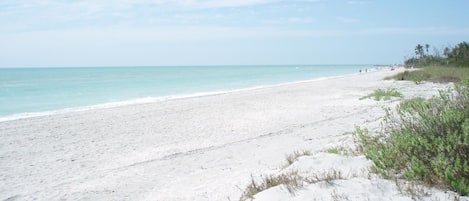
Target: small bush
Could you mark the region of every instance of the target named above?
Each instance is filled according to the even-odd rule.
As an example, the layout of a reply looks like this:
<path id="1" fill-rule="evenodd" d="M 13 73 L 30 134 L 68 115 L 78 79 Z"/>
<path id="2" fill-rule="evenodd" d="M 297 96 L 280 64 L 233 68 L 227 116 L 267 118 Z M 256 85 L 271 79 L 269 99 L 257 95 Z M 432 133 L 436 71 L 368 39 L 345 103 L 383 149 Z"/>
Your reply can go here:
<path id="1" fill-rule="evenodd" d="M 372 170 L 387 177 L 399 177 L 414 181 L 422 181 L 430 185 L 435 185 L 453 190 L 463 195 L 469 195 L 469 80 L 455 86 L 454 90 L 440 91 L 439 95 L 427 100 L 419 98 L 405 101 L 397 106 L 394 110 L 387 108 L 382 131 L 374 134 L 370 133 L 365 129 L 357 128 L 354 134 L 363 147 L 366 156 L 372 160 L 374 164 Z"/>
<path id="2" fill-rule="evenodd" d="M 377 101 L 384 100 L 386 101 L 391 99 L 391 97 L 395 97 L 402 98 L 403 96 L 402 94 L 395 89 L 391 89 L 377 89 L 372 93 L 366 96 L 360 98 L 360 100 L 366 99 L 368 98 L 372 98 Z"/>

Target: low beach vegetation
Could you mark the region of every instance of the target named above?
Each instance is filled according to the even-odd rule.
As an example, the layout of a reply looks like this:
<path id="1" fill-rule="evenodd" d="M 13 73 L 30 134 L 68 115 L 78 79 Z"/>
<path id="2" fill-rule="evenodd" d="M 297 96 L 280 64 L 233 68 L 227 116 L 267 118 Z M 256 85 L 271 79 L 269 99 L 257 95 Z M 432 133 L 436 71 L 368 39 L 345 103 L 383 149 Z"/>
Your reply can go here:
<path id="1" fill-rule="evenodd" d="M 469 68 L 450 67 L 444 66 L 431 66 L 427 67 L 417 70 L 409 71 L 405 71 L 394 76 L 386 78 L 387 79 L 403 80 L 412 81 L 418 84 L 422 83 L 424 81 L 428 81 L 438 83 L 446 83 L 451 82 L 455 83 L 469 78 Z"/>
<path id="2" fill-rule="evenodd" d="M 403 97 L 403 95 L 395 89 L 391 88 L 387 89 L 378 89 L 374 90 L 374 92 L 366 96 L 360 98 L 360 100 L 371 98 L 372 98 L 376 101 L 384 100 L 385 101 L 390 100 L 392 97 L 401 98 Z"/>
<path id="3" fill-rule="evenodd" d="M 362 148 L 366 157 L 373 161 L 372 171 L 382 175 L 386 178 L 395 178 L 408 180 L 455 191 L 462 195 L 469 195 L 469 80 L 455 84 L 454 88 L 442 91 L 436 96 L 426 100 L 421 98 L 406 100 L 393 109 L 388 108 L 382 124 L 382 128 L 375 132 L 370 132 L 365 128 L 357 128 L 354 135 Z"/>

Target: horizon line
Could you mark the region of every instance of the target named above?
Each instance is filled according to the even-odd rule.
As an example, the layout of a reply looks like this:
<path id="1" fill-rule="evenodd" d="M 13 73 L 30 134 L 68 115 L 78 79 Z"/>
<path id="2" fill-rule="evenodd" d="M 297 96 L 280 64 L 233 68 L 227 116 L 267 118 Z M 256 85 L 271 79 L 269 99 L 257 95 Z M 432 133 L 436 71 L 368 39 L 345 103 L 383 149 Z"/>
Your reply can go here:
<path id="1" fill-rule="evenodd" d="M 380 66 L 384 66 L 401 65 L 399 64 L 375 64 L 370 63 L 366 64 L 221 64 L 199 65 L 201 64 L 195 65 L 124 65 L 120 66 L 116 65 L 108 65 L 86 66 L 11 66 L 13 67 L 7 66 L 0 66 L 0 69 L 4 69 L 21 68 L 25 69 L 30 68 L 114 68 L 137 67 L 231 67 L 229 66 L 235 67 L 240 66 L 238 67 L 249 66 L 322 66 L 331 66 L 338 65 L 336 66 L 345 65 L 365 65 Z"/>

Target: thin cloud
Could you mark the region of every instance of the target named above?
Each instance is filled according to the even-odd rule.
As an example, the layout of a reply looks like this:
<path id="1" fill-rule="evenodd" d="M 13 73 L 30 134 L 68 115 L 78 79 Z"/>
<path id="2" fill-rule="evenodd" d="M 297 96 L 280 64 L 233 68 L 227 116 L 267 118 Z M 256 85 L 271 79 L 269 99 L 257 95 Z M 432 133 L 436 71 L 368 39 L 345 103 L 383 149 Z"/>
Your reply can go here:
<path id="1" fill-rule="evenodd" d="M 336 17 L 336 21 L 337 20 L 343 23 L 356 23 L 360 22 L 360 20 L 355 18 L 346 17 L 342 17 L 338 16 L 340 17 Z"/>
<path id="2" fill-rule="evenodd" d="M 182 5 L 186 7 L 193 8 L 218 8 L 235 7 L 239 7 L 250 6 L 269 3 L 273 1 L 269 0 L 220 0 L 209 0 L 207 1 L 189 1 L 189 3 L 186 1 L 181 1 L 184 3 L 180 5 Z"/>
<path id="3" fill-rule="evenodd" d="M 293 29 L 269 27 L 263 27 L 259 28 L 251 27 L 231 27 L 213 26 L 209 27 L 189 26 L 167 26 L 169 27 L 145 28 L 136 28 L 132 27 L 124 28 L 120 27 L 64 30 L 52 30 L 5 34 L 0 34 L 0 43 L 13 47 L 20 46 L 30 46 L 41 47 L 46 46 L 50 47 L 55 46 L 66 47 L 70 48 L 88 46 L 92 47 L 97 46 L 105 46 L 135 44 L 183 43 L 192 42 L 209 42 L 224 41 L 236 39 L 264 39 L 269 38 L 271 39 L 297 37 L 315 37 L 334 36 L 338 34 L 338 31 L 322 30 L 315 30 Z M 54 40 L 54 44 L 49 42 Z"/>
<path id="4" fill-rule="evenodd" d="M 442 35 L 440 36 L 461 35 L 459 36 L 469 35 L 469 28 L 465 28 L 443 27 L 415 27 L 411 28 L 403 27 L 388 27 L 384 28 L 380 28 L 364 29 L 351 32 L 358 35 L 405 35 L 434 36 Z"/>
<path id="5" fill-rule="evenodd" d="M 170 23 L 171 17 L 176 13 L 184 13 L 188 11 L 203 12 L 202 9 L 222 9 L 255 6 L 279 1 L 277 0 L 132 0 L 103 0 L 99 1 L 91 0 L 72 1 L 50 0 L 5 0 L 0 3 L 0 16 L 1 32 L 18 31 L 24 31 L 75 26 L 93 26 L 110 25 L 123 22 L 123 21 L 141 24 L 147 21 L 155 21 L 155 18 L 161 19 Z M 210 23 L 211 14 L 202 13 Z M 179 23 L 179 20 L 173 23 Z"/>
<path id="6" fill-rule="evenodd" d="M 369 2 L 366 1 L 347 1 L 347 4 L 354 5 L 363 5 Z"/>
<path id="7" fill-rule="evenodd" d="M 287 18 L 269 19 L 264 20 L 260 20 L 260 23 L 270 25 L 284 25 L 301 24 L 309 24 L 313 23 L 317 21 L 315 18 L 307 17 L 289 17 Z"/>
<path id="8" fill-rule="evenodd" d="M 248 6 L 270 3 L 271 2 L 277 2 L 274 0 L 135 0 L 131 1 L 127 0 L 103 0 L 99 1 L 91 0 L 71 1 L 49 0 L 34 1 L 33 0 L 6 0 L 0 3 L 0 11 L 7 10 L 17 10 L 38 8 L 40 9 L 49 8 L 50 10 L 60 8 L 76 9 L 85 8 L 93 10 L 97 9 L 100 10 L 124 10 L 139 6 L 153 6 L 164 7 L 170 9 L 189 9 L 212 8 L 237 7 Z"/>

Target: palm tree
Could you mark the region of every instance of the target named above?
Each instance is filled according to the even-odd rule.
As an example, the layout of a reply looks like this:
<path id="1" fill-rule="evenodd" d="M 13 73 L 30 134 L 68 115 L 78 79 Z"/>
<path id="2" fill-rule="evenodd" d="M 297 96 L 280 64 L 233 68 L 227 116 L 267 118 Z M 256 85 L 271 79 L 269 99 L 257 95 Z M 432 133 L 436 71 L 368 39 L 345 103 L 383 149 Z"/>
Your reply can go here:
<path id="1" fill-rule="evenodd" d="M 444 53 L 444 57 L 445 56 L 448 58 L 450 54 L 450 49 L 447 47 L 445 47 L 444 50 L 443 55 Z"/>
<path id="2" fill-rule="evenodd" d="M 449 61 L 451 54 L 451 49 L 450 51 L 449 47 L 445 47 L 444 49 L 444 53 L 443 53 L 446 58 L 445 61 L 446 59 L 446 65 L 450 64 L 449 63 Z"/>
<path id="3" fill-rule="evenodd" d="M 423 50 L 423 46 L 419 44 L 418 44 L 415 49 L 415 53 L 418 57 L 419 55 L 419 58 L 422 58 L 424 54 Z"/>
<path id="4" fill-rule="evenodd" d="M 425 47 L 427 55 L 428 55 L 429 50 L 428 50 L 430 46 L 429 44 L 425 44 Z"/>

